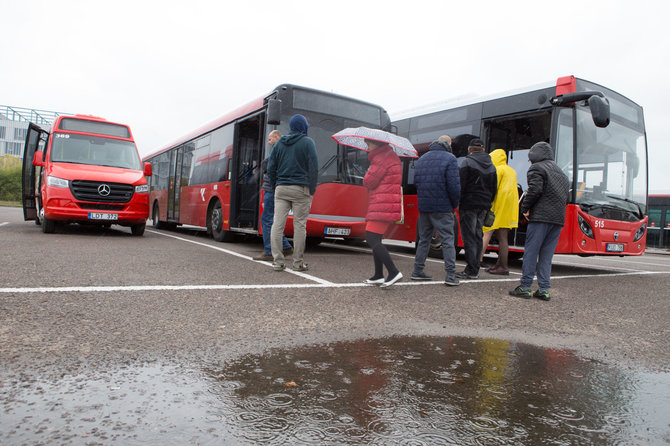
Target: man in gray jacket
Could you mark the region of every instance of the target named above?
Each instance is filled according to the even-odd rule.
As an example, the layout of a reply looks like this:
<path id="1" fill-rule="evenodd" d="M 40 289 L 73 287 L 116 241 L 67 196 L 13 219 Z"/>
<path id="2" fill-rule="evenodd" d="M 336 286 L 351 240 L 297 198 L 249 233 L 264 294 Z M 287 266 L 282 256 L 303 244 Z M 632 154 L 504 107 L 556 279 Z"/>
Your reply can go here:
<path id="1" fill-rule="evenodd" d="M 528 156 L 531 166 L 527 173 L 528 188 L 520 208 L 522 213 L 529 222 L 527 228 L 523 259 L 521 284 L 508 293 L 513 296 L 529 299 L 533 296 L 546 301 L 551 300 L 549 295 L 551 266 L 552 260 L 565 219 L 566 206 L 569 198 L 570 180 L 554 161 L 554 152 L 551 146 L 545 142 L 540 142 L 533 145 L 530 150 Z M 531 297 L 531 287 L 536 270 L 539 288 Z"/>

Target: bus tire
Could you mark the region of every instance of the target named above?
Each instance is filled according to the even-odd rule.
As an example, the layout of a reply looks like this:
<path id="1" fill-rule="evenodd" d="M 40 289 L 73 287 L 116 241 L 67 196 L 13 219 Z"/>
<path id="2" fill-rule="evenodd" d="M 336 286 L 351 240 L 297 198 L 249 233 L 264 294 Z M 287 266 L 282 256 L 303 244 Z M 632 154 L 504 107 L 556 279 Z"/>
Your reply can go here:
<path id="1" fill-rule="evenodd" d="M 146 223 L 142 223 L 140 224 L 132 225 L 131 228 L 131 232 L 133 236 L 143 236 L 146 227 Z"/>
<path id="2" fill-rule="evenodd" d="M 216 200 L 208 213 L 207 222 L 207 226 L 208 232 L 210 232 L 214 240 L 221 242 L 230 242 L 234 241 L 234 234 L 231 232 L 223 229 L 223 216 L 222 207 L 220 201 Z"/>
<path id="3" fill-rule="evenodd" d="M 316 247 L 321 244 L 324 240 L 324 238 L 323 237 L 319 237 L 309 236 L 311 237 L 306 237 L 306 241 L 305 244 L 307 248 L 312 248 Z"/>
<path id="4" fill-rule="evenodd" d="M 154 228 L 158 229 L 162 229 L 165 227 L 164 223 L 159 220 L 159 208 L 158 203 L 155 203 L 153 207 L 152 214 L 152 224 Z"/>
<path id="5" fill-rule="evenodd" d="M 56 222 L 53 220 L 47 219 L 44 215 L 41 220 L 41 224 L 42 232 L 45 233 L 54 233 L 55 231 Z"/>

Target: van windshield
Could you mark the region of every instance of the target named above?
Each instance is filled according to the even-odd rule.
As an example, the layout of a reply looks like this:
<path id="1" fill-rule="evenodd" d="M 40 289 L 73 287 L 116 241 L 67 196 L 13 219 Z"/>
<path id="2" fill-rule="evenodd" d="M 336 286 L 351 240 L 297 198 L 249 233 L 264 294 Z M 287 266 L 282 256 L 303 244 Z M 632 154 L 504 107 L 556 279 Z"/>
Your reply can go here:
<path id="1" fill-rule="evenodd" d="M 136 147 L 133 142 L 89 135 L 55 133 L 51 153 L 51 162 L 58 162 L 71 163 L 115 167 L 137 170 L 141 170 L 141 164 Z"/>

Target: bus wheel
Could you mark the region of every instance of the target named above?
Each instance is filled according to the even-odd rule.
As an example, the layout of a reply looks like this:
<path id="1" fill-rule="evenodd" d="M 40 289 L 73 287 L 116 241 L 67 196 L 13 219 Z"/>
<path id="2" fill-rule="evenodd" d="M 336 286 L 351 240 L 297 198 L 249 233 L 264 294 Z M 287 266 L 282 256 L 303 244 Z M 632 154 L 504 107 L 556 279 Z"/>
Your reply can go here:
<path id="1" fill-rule="evenodd" d="M 140 224 L 132 225 L 131 227 L 131 231 L 133 236 L 141 236 L 145 233 L 146 223 L 142 223 Z"/>
<path id="2" fill-rule="evenodd" d="M 41 224 L 42 232 L 45 233 L 54 233 L 55 231 L 55 225 L 56 225 L 55 221 L 47 219 L 44 215 L 41 220 Z"/>
<path id="3" fill-rule="evenodd" d="M 234 241 L 234 234 L 223 229 L 223 213 L 220 201 L 217 200 L 214 204 L 210 211 L 208 219 L 208 230 L 212 235 L 213 239 L 220 242 L 230 242 Z"/>
<path id="4" fill-rule="evenodd" d="M 317 247 L 320 244 L 324 241 L 324 237 L 306 237 L 306 247 L 311 248 Z"/>

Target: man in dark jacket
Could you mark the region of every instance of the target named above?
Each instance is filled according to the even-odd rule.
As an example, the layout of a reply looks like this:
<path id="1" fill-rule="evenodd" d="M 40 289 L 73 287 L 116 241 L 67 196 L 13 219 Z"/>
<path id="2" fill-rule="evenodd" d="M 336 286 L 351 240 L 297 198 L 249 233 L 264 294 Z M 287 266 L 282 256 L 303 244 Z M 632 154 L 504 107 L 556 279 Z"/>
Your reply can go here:
<path id="1" fill-rule="evenodd" d="M 414 180 L 417 190 L 419 215 L 417 227 L 418 237 L 414 267 L 414 271 L 411 276 L 411 280 L 429 280 L 433 278 L 424 272 L 425 262 L 433 234 L 436 230 L 441 239 L 443 256 L 446 274 L 445 284 L 452 286 L 460 285 L 455 276 L 454 222 L 454 209 L 458 207 L 460 192 L 460 184 L 458 166 L 455 156 L 451 153 L 450 140 L 449 136 L 443 136 L 429 146 L 429 151 L 420 157 L 415 166 Z"/>
<path id="2" fill-rule="evenodd" d="M 497 172 L 489 154 L 485 152 L 483 142 L 479 139 L 473 139 L 469 144 L 467 157 L 461 162 L 459 171 L 460 175 L 461 190 L 459 214 L 460 229 L 465 251 L 466 266 L 464 271 L 456 274 L 459 279 L 474 279 L 478 278 L 480 266 L 480 257 L 483 245 L 483 222 L 487 212 L 490 208 L 497 191 Z"/>
<path id="3" fill-rule="evenodd" d="M 532 295 L 544 301 L 550 300 L 549 294 L 551 266 L 552 260 L 565 219 L 566 205 L 569 198 L 570 180 L 554 161 L 554 155 L 552 147 L 548 143 L 540 142 L 533 145 L 530 150 L 528 156 L 531 166 L 527 173 L 528 188 L 520 208 L 522 213 L 529 221 L 526 235 L 523 259 L 521 284 L 508 294 L 527 299 L 531 299 L 531 287 L 536 271 L 539 289 Z"/>
<path id="4" fill-rule="evenodd" d="M 293 261 L 293 270 L 298 271 L 307 271 L 308 267 L 303 260 L 306 238 L 306 224 L 313 196 L 316 190 L 318 170 L 318 162 L 316 149 L 314 141 L 307 136 L 308 122 L 304 116 L 296 114 L 289 120 L 290 134 L 281 137 L 273 148 L 268 165 L 268 180 L 270 185 L 275 191 L 275 216 L 271 231 L 271 249 L 273 257 L 273 267 L 277 272 L 285 269 L 285 258 L 282 251 L 282 239 L 289 211 L 293 211 L 294 244 Z"/>

